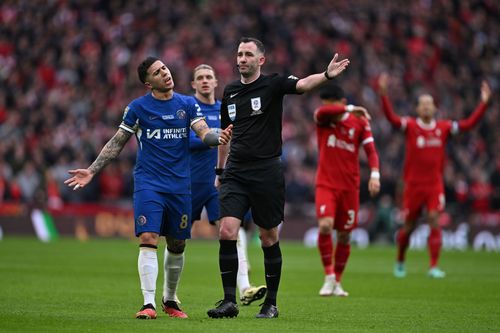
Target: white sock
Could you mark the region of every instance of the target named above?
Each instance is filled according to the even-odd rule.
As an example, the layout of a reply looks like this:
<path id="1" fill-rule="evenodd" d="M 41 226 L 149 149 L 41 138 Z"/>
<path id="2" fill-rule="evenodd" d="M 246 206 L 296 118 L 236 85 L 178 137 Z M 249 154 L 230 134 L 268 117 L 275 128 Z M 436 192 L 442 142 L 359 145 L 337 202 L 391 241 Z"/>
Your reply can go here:
<path id="1" fill-rule="evenodd" d="M 139 252 L 138 261 L 138 268 L 141 286 L 142 291 L 144 299 L 144 305 L 148 304 L 152 304 L 156 309 L 155 298 L 156 284 L 158 273 L 158 268 L 157 253 L 156 249 L 145 247 L 141 247 Z"/>
<path id="2" fill-rule="evenodd" d="M 163 299 L 165 301 L 169 300 L 173 301 L 177 301 L 176 292 L 180 278 L 183 269 L 184 261 L 184 253 L 178 254 L 170 253 L 166 247 L 165 251 L 164 268 L 164 276 Z"/>
<path id="3" fill-rule="evenodd" d="M 238 256 L 239 262 L 237 277 L 237 285 L 240 292 L 240 297 L 246 289 L 250 287 L 248 272 L 248 268 L 247 243 L 246 233 L 244 229 L 240 227 L 238 234 L 237 247 Z"/>

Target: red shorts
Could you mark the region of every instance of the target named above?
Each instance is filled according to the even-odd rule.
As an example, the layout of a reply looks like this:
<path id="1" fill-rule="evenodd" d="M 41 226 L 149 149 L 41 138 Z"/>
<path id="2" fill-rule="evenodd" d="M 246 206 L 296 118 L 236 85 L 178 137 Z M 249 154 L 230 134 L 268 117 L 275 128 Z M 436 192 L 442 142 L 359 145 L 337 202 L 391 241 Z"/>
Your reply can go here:
<path id="1" fill-rule="evenodd" d="M 334 217 L 334 229 L 341 231 L 349 231 L 357 227 L 358 221 L 359 199 L 359 190 L 353 191 L 331 189 L 324 187 L 316 187 L 316 195 L 315 199 L 316 207 L 316 212 L 318 219 L 326 217 Z"/>
<path id="2" fill-rule="evenodd" d="M 420 216 L 424 207 L 426 208 L 427 212 L 432 211 L 436 211 L 443 212 L 445 205 L 445 199 L 443 185 L 439 184 L 435 186 L 409 185 L 405 185 L 403 196 L 403 204 L 405 220 L 414 221 Z"/>

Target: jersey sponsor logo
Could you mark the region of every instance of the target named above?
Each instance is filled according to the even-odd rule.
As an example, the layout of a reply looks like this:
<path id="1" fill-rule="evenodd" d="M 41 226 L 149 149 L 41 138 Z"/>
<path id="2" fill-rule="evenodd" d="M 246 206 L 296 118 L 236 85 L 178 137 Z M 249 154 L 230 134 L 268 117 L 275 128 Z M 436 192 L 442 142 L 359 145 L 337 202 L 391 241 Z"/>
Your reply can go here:
<path id="1" fill-rule="evenodd" d="M 181 109 L 180 109 L 178 110 L 177 110 L 176 114 L 178 119 L 185 119 L 186 117 L 186 111 L 185 111 Z"/>
<path id="2" fill-rule="evenodd" d="M 331 134 L 328 138 L 327 143 L 327 147 L 337 148 L 346 150 L 352 152 L 356 151 L 355 150 L 355 145 L 351 143 L 346 142 L 343 140 L 335 138 L 337 137 L 333 134 Z"/>
<path id="3" fill-rule="evenodd" d="M 228 106 L 228 114 L 231 121 L 234 121 L 236 116 L 236 104 L 231 104 L 229 105 Z"/>
<path id="4" fill-rule="evenodd" d="M 175 116 L 173 115 L 163 115 L 162 118 L 164 120 L 171 120 L 175 118 Z"/>
<path id="5" fill-rule="evenodd" d="M 138 225 L 143 226 L 147 223 L 147 218 L 143 215 L 141 215 L 137 217 L 136 222 Z"/>
<path id="6" fill-rule="evenodd" d="M 416 140 L 416 145 L 418 148 L 433 147 L 441 147 L 442 145 L 442 140 L 439 138 L 432 137 L 430 138 L 426 138 L 423 136 L 418 136 Z"/>
<path id="7" fill-rule="evenodd" d="M 183 128 L 174 128 L 152 129 L 146 129 L 146 135 L 147 139 L 182 139 L 187 137 L 187 130 L 184 126 Z"/>
<path id="8" fill-rule="evenodd" d="M 261 107 L 261 98 L 259 97 L 255 97 L 257 98 L 251 98 L 251 106 L 253 111 L 260 111 Z"/>

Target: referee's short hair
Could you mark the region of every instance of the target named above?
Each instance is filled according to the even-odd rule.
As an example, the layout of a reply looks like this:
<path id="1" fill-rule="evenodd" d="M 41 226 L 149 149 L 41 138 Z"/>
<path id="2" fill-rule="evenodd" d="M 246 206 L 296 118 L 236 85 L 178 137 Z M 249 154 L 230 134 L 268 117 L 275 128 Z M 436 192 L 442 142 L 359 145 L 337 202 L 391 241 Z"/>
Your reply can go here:
<path id="1" fill-rule="evenodd" d="M 256 44 L 258 50 L 263 54 L 265 54 L 265 48 L 263 43 L 259 40 L 255 38 L 251 37 L 242 37 L 239 42 L 242 43 L 247 43 L 252 42 Z"/>
<path id="2" fill-rule="evenodd" d="M 321 99 L 326 100 L 332 100 L 339 101 L 346 97 L 343 89 L 337 84 L 333 82 L 328 82 L 322 86 L 319 92 L 319 95 Z"/>
<path id="3" fill-rule="evenodd" d="M 137 69 L 138 74 L 139 78 L 142 83 L 145 83 L 148 74 L 147 72 L 149 68 L 152 64 L 160 59 L 156 57 L 150 56 L 140 63 Z"/>

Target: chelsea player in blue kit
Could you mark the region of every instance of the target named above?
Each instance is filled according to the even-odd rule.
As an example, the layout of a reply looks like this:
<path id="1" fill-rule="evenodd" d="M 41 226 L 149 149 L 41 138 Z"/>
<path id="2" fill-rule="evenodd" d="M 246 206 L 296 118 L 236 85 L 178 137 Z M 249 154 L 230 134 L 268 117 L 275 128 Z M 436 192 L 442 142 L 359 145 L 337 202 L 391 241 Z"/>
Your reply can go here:
<path id="1" fill-rule="evenodd" d="M 107 142 L 94 162 L 86 169 L 68 170 L 72 177 L 64 182 L 75 190 L 87 185 L 97 173 L 119 154 L 131 136 L 135 134 L 138 144 L 137 158 L 134 173 L 134 208 L 135 232 L 140 241 L 138 267 L 144 304 L 136 315 L 137 319 L 155 319 L 157 315 L 155 297 L 158 272 L 157 247 L 160 236 L 166 236 L 165 262 L 164 260 L 165 280 L 161 304 L 163 309 L 170 317 L 187 318 L 186 314 L 179 308 L 176 296 L 176 292 L 184 262 L 185 239 L 190 238 L 191 224 L 191 210 L 189 132 L 191 127 L 206 145 L 215 146 L 228 143 L 231 137 L 231 126 L 222 131 L 210 130 L 203 117 L 196 114 L 199 107 L 193 97 L 181 95 L 174 92 L 174 82 L 170 71 L 162 61 L 154 57 L 148 57 L 138 67 L 138 74 L 141 82 L 152 91 L 132 101 L 125 109 L 123 120 L 114 136 Z"/>
<path id="2" fill-rule="evenodd" d="M 215 186 L 217 155 L 217 150 L 210 147 L 197 137 L 194 131 L 190 131 L 191 169 L 192 211 L 192 222 L 200 220 L 202 211 L 205 206 L 210 225 L 218 225 L 219 215 L 218 191 Z M 220 129 L 220 102 L 215 99 L 215 89 L 218 85 L 214 69 L 210 65 L 202 64 L 194 68 L 192 86 L 195 91 L 194 96 L 199 107 L 197 116 L 203 116 L 209 127 L 215 129 Z M 240 299 L 243 305 L 249 305 L 253 302 L 264 297 L 267 290 L 266 285 L 256 286 L 250 286 L 248 271 L 248 258 L 246 248 L 247 243 L 245 230 L 242 226 L 239 230 L 237 246 L 239 264 L 237 278 L 237 284 L 240 295 Z M 245 218 L 251 219 L 250 211 Z"/>

